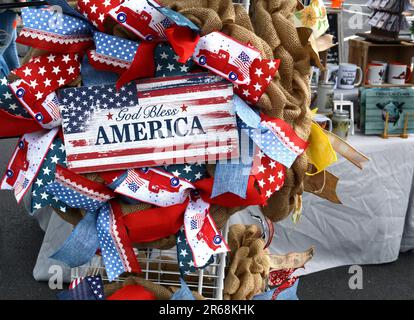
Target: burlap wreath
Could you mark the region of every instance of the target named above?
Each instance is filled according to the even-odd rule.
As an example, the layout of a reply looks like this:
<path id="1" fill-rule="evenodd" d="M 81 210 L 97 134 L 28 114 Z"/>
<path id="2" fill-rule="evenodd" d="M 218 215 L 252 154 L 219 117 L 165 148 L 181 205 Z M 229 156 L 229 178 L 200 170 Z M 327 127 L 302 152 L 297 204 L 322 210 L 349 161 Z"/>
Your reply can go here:
<path id="1" fill-rule="evenodd" d="M 216 31 L 220 31 L 246 44 L 250 43 L 262 52 L 264 59 L 281 58 L 281 65 L 278 73 L 257 105 L 265 114 L 283 119 L 291 125 L 302 139 L 307 140 L 310 134 L 311 114 L 309 109 L 310 101 L 310 91 L 309 86 L 311 54 L 307 48 L 309 43 L 302 43 L 291 18 L 296 9 L 297 0 L 252 0 L 250 16 L 241 5 L 233 4 L 231 0 L 161 0 L 162 4 L 168 6 L 186 16 L 200 27 L 203 35 Z M 264 214 L 275 222 L 285 219 L 294 208 L 295 197 L 303 192 L 303 182 L 308 163 L 305 152 L 295 162 L 291 169 L 287 170 L 286 179 L 284 187 L 270 198 L 267 206 L 262 209 Z M 211 209 L 212 216 L 219 228 L 223 226 L 230 216 L 244 208 L 225 208 L 213 205 Z M 175 234 L 155 242 L 135 245 L 139 247 L 153 247 L 163 249 L 172 248 L 175 244 Z M 137 38 L 121 26 L 108 23 L 107 32 L 119 36 L 132 39 Z M 69 212 L 59 213 L 62 218 L 75 225 L 79 222 L 83 215 L 76 209 Z M 151 208 L 148 204 L 132 205 L 122 204 L 124 214 Z M 43 54 L 46 52 L 32 49 L 26 58 Z M 90 173 L 87 177 L 92 180 L 99 181 L 99 175 Z M 214 176 L 215 165 L 208 165 L 209 175 Z M 73 86 L 81 84 L 79 80 L 74 82 Z M 76 1 L 70 1 L 71 5 L 76 5 Z"/>

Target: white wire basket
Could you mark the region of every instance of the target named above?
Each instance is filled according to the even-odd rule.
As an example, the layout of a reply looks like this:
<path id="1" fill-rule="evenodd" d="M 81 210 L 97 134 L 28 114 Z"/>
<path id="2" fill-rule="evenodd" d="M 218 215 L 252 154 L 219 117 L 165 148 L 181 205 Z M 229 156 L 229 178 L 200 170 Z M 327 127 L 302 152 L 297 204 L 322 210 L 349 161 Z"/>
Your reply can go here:
<path id="1" fill-rule="evenodd" d="M 152 249 L 136 249 L 136 254 L 142 270 L 140 277 L 165 287 L 173 287 L 180 288 L 180 273 L 178 269 L 178 265 L 176 247 L 168 250 Z M 223 300 L 223 290 L 225 274 L 226 261 L 227 253 L 215 255 L 215 261 L 206 268 L 198 270 L 185 276 L 186 283 L 192 291 L 196 291 L 201 295 L 208 300 Z M 108 281 L 101 256 L 95 256 L 89 264 L 71 269 L 71 281 L 82 277 L 96 275 L 100 274 L 104 282 Z M 228 224 L 222 229 L 222 234 L 227 242 L 228 230 Z M 113 281 L 116 282 L 122 282 L 126 279 L 121 277 Z"/>

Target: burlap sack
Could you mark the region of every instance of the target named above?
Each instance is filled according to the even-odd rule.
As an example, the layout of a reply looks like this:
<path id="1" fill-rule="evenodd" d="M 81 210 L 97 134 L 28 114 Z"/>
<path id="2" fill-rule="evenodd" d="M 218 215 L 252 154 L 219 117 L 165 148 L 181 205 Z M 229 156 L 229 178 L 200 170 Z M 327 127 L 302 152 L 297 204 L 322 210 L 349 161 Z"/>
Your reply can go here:
<path id="1" fill-rule="evenodd" d="M 232 225 L 229 230 L 228 241 L 230 249 L 230 259 L 224 283 L 224 298 L 228 300 L 249 300 L 255 295 L 264 291 L 266 285 L 266 281 L 270 270 L 270 260 L 268 250 L 264 249 L 265 243 L 261 236 L 261 231 L 257 225 Z"/>

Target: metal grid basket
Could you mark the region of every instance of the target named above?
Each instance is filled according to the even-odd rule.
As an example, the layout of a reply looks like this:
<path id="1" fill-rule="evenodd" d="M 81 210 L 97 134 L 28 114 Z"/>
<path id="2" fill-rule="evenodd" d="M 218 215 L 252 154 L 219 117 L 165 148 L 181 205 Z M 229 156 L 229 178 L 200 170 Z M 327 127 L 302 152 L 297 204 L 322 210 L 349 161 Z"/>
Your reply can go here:
<path id="1" fill-rule="evenodd" d="M 176 256 L 176 247 L 168 250 L 152 249 L 136 249 L 137 257 L 142 269 L 142 277 L 147 280 L 166 287 L 175 287 L 180 288 L 180 272 L 173 267 L 179 265 Z M 186 283 L 192 291 L 196 291 L 208 300 L 223 300 L 223 291 L 225 272 L 226 261 L 227 253 L 216 255 L 214 263 L 203 269 L 197 270 L 196 272 L 186 275 Z M 85 265 L 71 269 L 71 279 L 73 280 L 82 277 L 100 274 L 105 282 L 108 281 L 101 256 L 95 256 L 91 262 Z M 222 230 L 223 237 L 227 240 L 228 232 L 228 223 Z M 126 279 L 121 277 L 113 281 L 122 282 Z"/>

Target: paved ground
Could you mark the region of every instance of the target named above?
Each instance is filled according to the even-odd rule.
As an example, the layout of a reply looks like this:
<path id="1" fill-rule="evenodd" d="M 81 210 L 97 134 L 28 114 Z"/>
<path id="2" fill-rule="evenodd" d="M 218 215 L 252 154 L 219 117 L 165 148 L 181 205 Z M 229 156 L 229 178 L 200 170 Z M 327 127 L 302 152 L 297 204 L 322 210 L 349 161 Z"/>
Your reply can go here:
<path id="1" fill-rule="evenodd" d="M 11 193 L 1 190 L 0 195 L 0 299 L 55 299 L 55 294 L 46 283 L 37 283 L 32 276 L 32 272 L 43 237 L 43 233 L 39 227 L 35 219 L 30 217 L 23 208 L 17 205 Z M 363 266 L 363 282 L 364 288 L 360 290 L 350 290 L 348 284 L 349 278 L 348 267 L 337 268 L 309 275 L 301 278 L 299 288 L 299 298 L 304 299 L 414 299 L 414 253 L 402 254 L 397 262 L 383 265 L 371 266 Z M 8 158 L 15 144 L 15 140 L 2 140 L 0 144 L 0 168 L 5 168 Z"/>

